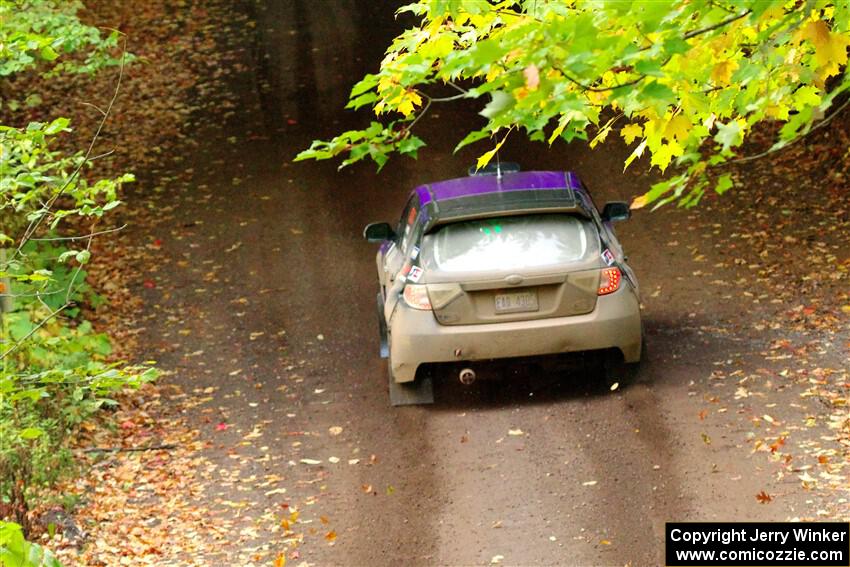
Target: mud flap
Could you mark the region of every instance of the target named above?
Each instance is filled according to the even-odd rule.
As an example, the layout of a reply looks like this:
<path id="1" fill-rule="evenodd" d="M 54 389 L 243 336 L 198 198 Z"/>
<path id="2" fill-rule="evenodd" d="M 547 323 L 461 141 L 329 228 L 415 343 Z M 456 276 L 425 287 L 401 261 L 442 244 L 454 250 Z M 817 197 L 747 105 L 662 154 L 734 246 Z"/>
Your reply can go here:
<path id="1" fill-rule="evenodd" d="M 379 329 L 380 347 L 380 354 L 381 358 L 389 358 L 389 349 L 387 329 L 386 321 L 384 315 L 384 303 L 382 294 L 379 290 L 377 294 L 377 312 Z"/>
<path id="2" fill-rule="evenodd" d="M 429 375 L 425 375 L 412 382 L 402 383 L 396 383 L 390 375 L 389 384 L 390 401 L 392 406 L 430 404 L 434 403 L 433 378 Z"/>

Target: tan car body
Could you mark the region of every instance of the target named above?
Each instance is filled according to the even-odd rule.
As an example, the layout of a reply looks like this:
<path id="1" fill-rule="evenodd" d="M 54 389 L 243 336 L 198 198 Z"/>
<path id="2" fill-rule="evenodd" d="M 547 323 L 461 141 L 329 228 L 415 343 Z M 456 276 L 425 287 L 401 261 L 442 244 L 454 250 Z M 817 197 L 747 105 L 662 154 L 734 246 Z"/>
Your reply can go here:
<path id="1" fill-rule="evenodd" d="M 420 284 L 426 285 L 433 310 L 417 310 L 407 305 L 404 300 L 392 300 L 400 295 L 406 283 L 403 278 L 393 279 L 392 270 L 386 270 L 393 254 L 408 255 L 408 250 L 398 250 L 395 244 L 387 254 L 378 253 L 376 259 L 384 294 L 383 314 L 387 325 L 391 377 L 397 383 L 408 383 L 416 380 L 418 368 L 427 363 L 470 362 L 507 358 L 615 349 L 619 349 L 625 363 L 638 363 L 641 357 L 642 331 L 638 290 L 629 277 L 623 277 L 619 290 L 607 295 L 597 296 L 601 270 L 607 266 L 600 257 L 601 245 L 597 240 L 584 263 L 547 267 L 542 273 L 508 274 L 498 269 L 464 274 L 460 283 L 456 275 L 427 269 Z M 536 288 L 539 299 L 539 309 L 533 313 L 496 314 L 493 306 L 494 294 L 524 288 Z M 618 246 L 611 246 L 615 259 L 623 266 L 626 262 Z M 611 233 L 609 242 L 617 238 Z"/>

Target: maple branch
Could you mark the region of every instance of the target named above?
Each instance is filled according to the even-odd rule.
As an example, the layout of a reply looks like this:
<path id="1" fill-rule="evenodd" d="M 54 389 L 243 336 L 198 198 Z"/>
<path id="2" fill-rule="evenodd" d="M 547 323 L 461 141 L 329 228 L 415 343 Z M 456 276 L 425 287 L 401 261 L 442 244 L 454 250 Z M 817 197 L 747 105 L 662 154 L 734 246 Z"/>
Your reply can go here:
<path id="1" fill-rule="evenodd" d="M 760 153 L 731 160 L 720 165 L 722 166 L 753 161 L 759 159 L 776 152 L 783 150 L 805 138 L 816 130 L 826 125 L 845 109 L 850 103 L 850 97 L 845 102 L 840 105 L 834 112 L 813 126 L 805 133 L 795 138 L 783 146 L 777 147 L 772 147 Z"/>
<path id="2" fill-rule="evenodd" d="M 701 29 L 685 33 L 682 39 L 689 39 L 710 32 L 734 22 L 747 16 L 752 12 L 749 8 L 741 13 L 730 17 L 715 24 Z"/>
<path id="3" fill-rule="evenodd" d="M 643 74 L 636 78 L 625 83 L 624 83 L 610 87 L 601 88 L 588 86 L 582 83 L 577 79 L 573 77 L 559 67 L 553 65 L 553 68 L 560 72 L 566 79 L 580 87 L 583 91 L 596 92 L 606 92 L 634 85 L 646 79 L 647 75 Z"/>

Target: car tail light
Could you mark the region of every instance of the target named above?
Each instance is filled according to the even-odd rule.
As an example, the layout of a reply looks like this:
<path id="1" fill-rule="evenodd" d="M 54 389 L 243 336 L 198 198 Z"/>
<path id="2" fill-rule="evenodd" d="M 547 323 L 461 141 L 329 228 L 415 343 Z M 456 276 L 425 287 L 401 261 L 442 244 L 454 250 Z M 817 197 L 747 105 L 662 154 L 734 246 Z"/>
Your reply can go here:
<path id="1" fill-rule="evenodd" d="M 610 268 L 606 268 L 601 271 L 601 278 L 598 290 L 598 295 L 604 295 L 612 293 L 619 289 L 621 278 L 621 273 L 618 267 L 614 267 Z"/>
<path id="2" fill-rule="evenodd" d="M 404 289 L 403 296 L 405 303 L 413 309 L 422 310 L 431 310 L 432 308 L 430 300 L 428 296 L 426 285 L 407 284 Z"/>

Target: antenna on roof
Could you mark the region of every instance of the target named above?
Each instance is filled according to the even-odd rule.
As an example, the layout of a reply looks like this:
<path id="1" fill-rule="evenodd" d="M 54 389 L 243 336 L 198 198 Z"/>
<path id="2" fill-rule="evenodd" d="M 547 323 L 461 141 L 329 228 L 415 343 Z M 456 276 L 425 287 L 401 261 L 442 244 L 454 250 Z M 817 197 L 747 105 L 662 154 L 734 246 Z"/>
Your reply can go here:
<path id="1" fill-rule="evenodd" d="M 497 178 L 501 178 L 502 177 L 502 173 L 499 154 L 498 149 L 496 152 L 496 174 Z"/>

